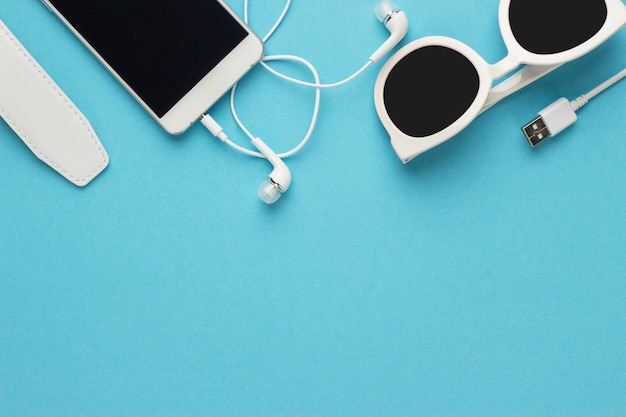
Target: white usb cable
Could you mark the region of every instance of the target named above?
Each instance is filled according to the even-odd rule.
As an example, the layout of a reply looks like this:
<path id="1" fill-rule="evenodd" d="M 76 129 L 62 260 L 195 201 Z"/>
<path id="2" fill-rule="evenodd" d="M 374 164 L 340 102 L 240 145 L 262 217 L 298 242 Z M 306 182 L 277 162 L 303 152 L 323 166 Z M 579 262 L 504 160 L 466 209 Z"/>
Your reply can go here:
<path id="1" fill-rule="evenodd" d="M 585 105 L 593 98 L 615 84 L 626 76 L 626 67 L 618 73 L 593 89 L 571 101 L 565 98 L 561 98 L 539 112 L 537 117 L 523 127 L 522 130 L 529 144 L 534 147 L 539 143 L 548 138 L 556 135 L 574 123 L 577 119 L 576 112 Z"/>

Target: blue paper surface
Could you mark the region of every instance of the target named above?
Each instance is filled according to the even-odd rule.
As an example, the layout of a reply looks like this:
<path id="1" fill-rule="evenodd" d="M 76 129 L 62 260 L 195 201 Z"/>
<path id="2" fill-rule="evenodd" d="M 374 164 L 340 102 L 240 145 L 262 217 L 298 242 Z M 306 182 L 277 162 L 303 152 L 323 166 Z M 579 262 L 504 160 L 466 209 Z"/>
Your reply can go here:
<path id="1" fill-rule="evenodd" d="M 304 150 L 286 161 L 294 174 L 292 188 L 271 208 L 262 204 L 255 191 L 272 167 L 265 161 L 238 154 L 213 138 L 198 123 L 179 138 L 167 135 L 39 0 L 1 0 L 0 17 L 89 119 L 112 159 L 109 167 L 84 190 L 70 184 L 35 157 L 5 123 L 0 123 L 0 416 L 614 416 L 626 414 L 626 139 L 626 80 L 606 91 L 578 112 L 578 123 L 532 150 L 519 129 L 558 97 L 576 98 L 623 68 L 626 61 L 626 31 L 622 31 L 592 53 L 564 66 L 486 112 L 459 135 L 405 166 L 395 157 L 373 107 L 373 87 L 381 62 L 344 87 L 323 91 L 318 127 Z M 348 0 L 338 3 L 294 2 L 284 23 L 268 43 L 267 54 L 299 54 L 316 65 L 324 82 L 334 82 L 356 71 L 389 34 L 373 15 L 375 2 Z M 305 134 L 313 105 L 313 90 L 284 83 L 257 67 L 241 83 L 236 106 L 247 127 L 280 152 L 293 148 Z M 447 35 L 465 42 L 493 64 L 507 54 L 497 26 L 498 1 L 403 2 L 411 27 L 403 44 L 425 35 Z M 278 0 L 251 1 L 251 26 L 261 35 L 268 30 L 284 5 Z M 237 143 L 250 145 L 231 119 L 226 98 L 210 111 Z M 302 68 L 280 65 L 286 71 L 308 78 Z M 229 1 L 240 14 L 244 5 Z"/>

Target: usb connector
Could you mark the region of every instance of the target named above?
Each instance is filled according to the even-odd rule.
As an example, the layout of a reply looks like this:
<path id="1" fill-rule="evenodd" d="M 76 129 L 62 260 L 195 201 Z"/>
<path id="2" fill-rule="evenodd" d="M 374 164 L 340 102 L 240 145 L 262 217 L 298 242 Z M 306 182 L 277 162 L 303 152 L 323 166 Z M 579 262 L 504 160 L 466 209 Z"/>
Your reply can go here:
<path id="1" fill-rule="evenodd" d="M 530 122 L 522 128 L 523 133 L 531 146 L 535 146 L 546 138 L 550 136 L 549 132 L 542 117 L 543 116 L 537 116 L 534 120 Z"/>
<path id="2" fill-rule="evenodd" d="M 522 128 L 522 130 L 529 144 L 533 147 L 549 137 L 555 136 L 563 130 L 571 125 L 577 120 L 577 116 L 573 107 L 569 100 L 565 98 L 561 98 L 539 112 L 536 118 Z"/>
<path id="3" fill-rule="evenodd" d="M 566 128 L 573 124 L 577 119 L 576 111 L 588 103 L 588 101 L 619 81 L 626 77 L 626 68 L 610 78 L 587 93 L 582 95 L 571 101 L 565 98 L 561 98 L 539 112 L 537 117 L 523 127 L 522 130 L 529 144 L 533 147 L 548 138 L 556 135 Z"/>

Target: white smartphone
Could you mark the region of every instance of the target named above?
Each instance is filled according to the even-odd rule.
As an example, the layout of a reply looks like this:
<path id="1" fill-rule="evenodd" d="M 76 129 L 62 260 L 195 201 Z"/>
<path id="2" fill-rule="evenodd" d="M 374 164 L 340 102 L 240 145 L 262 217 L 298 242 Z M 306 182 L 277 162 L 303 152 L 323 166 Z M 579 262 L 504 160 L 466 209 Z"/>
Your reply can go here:
<path id="1" fill-rule="evenodd" d="M 58 16 L 168 133 L 181 134 L 191 125 L 261 59 L 263 52 L 263 43 L 223 0 L 42 0 L 44 4 Z"/>

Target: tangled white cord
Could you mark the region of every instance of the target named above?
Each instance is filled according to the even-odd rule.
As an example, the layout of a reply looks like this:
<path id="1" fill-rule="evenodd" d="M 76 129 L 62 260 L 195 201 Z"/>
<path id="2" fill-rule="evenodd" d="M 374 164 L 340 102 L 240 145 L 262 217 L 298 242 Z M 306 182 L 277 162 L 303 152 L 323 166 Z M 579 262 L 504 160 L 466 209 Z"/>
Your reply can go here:
<path id="1" fill-rule="evenodd" d="M 321 99 L 321 89 L 325 89 L 337 87 L 348 83 L 359 75 L 373 63 L 370 60 L 354 74 L 338 82 L 327 84 L 322 84 L 318 73 L 314 66 L 307 60 L 298 56 L 290 55 L 271 55 L 262 57 L 260 65 L 272 74 L 278 77 L 296 84 L 307 86 L 315 89 L 315 97 L 313 113 L 311 119 L 308 130 L 303 138 L 295 148 L 277 155 L 281 158 L 286 158 L 293 155 L 302 149 L 312 135 L 318 118 Z M 290 61 L 302 64 L 310 71 L 314 79 L 313 83 L 299 80 L 288 76 L 271 67 L 266 63 L 272 61 Z M 230 99 L 230 107 L 233 118 L 242 131 L 252 140 L 256 137 L 248 130 L 241 120 L 236 110 L 235 98 L 238 85 L 237 83 L 231 88 Z M 287 0 L 280 15 L 270 30 L 262 39 L 263 43 L 266 43 L 276 31 L 284 19 L 291 5 L 291 0 Z M 228 138 L 224 142 L 234 149 L 248 155 L 260 158 L 265 158 L 260 152 L 251 150 L 243 147 L 233 142 Z M 244 22 L 249 25 L 249 0 L 244 0 Z"/>

